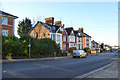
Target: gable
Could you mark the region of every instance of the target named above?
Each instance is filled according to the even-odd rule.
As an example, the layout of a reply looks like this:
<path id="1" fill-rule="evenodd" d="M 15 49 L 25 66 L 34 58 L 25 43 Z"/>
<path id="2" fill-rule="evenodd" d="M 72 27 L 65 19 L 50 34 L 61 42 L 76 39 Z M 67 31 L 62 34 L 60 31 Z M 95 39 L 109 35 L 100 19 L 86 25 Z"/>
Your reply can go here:
<path id="1" fill-rule="evenodd" d="M 70 34 L 70 36 L 75 36 L 73 29 Z"/>
<path id="2" fill-rule="evenodd" d="M 59 27 L 59 29 L 56 32 L 58 33 L 61 33 L 62 34 L 62 31 L 64 35 L 68 35 L 67 31 L 65 29 L 63 26 Z M 64 31 L 64 32 L 63 31 Z"/>
<path id="3" fill-rule="evenodd" d="M 60 26 L 56 32 L 57 33 L 62 33 L 63 31 L 63 26 Z"/>
<path id="4" fill-rule="evenodd" d="M 39 23 L 36 24 L 34 28 L 30 31 L 29 35 L 33 37 L 34 38 L 36 38 L 37 36 L 38 39 L 43 38 L 49 38 L 50 36 L 50 32 L 44 25 L 39 22 Z"/>

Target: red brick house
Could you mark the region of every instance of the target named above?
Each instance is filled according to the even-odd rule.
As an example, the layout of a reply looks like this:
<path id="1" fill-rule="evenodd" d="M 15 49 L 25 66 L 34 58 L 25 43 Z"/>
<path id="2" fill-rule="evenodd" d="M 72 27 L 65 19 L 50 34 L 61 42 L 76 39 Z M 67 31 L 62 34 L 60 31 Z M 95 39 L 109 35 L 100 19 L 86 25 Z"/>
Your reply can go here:
<path id="1" fill-rule="evenodd" d="M 68 50 L 67 47 L 67 36 L 68 34 L 64 27 L 64 25 L 60 27 L 56 32 L 57 33 L 61 33 L 62 35 L 62 49 L 63 51 L 67 51 Z M 57 21 L 58 24 L 56 25 L 60 25 L 61 23 L 61 21 Z"/>
<path id="2" fill-rule="evenodd" d="M 75 35 L 76 39 L 75 37 L 76 47 L 77 50 L 83 49 L 83 44 L 82 39 L 84 36 L 85 35 L 81 32 L 80 27 L 78 30 L 74 30 Z"/>
<path id="3" fill-rule="evenodd" d="M 1 11 L 0 10 L 0 15 L 2 15 L 1 18 L 2 21 L 1 22 L 2 26 L 1 24 L 2 28 L 2 35 L 6 36 L 10 36 L 14 35 L 15 25 L 15 19 L 19 18 L 18 17 L 8 13 Z"/>
<path id="4" fill-rule="evenodd" d="M 69 27 L 65 28 L 65 29 L 68 34 L 67 37 L 67 50 L 71 47 L 75 47 L 76 49 L 75 36 L 75 35 L 73 27 Z"/>

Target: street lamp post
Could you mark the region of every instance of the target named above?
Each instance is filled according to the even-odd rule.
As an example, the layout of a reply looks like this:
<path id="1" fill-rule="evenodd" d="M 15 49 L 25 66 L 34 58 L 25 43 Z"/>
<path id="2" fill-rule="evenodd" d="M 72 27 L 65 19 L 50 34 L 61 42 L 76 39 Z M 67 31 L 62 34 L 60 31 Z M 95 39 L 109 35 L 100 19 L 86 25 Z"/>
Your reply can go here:
<path id="1" fill-rule="evenodd" d="M 31 58 L 30 49 L 31 45 L 30 44 L 30 40 L 28 45 L 29 49 L 29 61 Z"/>

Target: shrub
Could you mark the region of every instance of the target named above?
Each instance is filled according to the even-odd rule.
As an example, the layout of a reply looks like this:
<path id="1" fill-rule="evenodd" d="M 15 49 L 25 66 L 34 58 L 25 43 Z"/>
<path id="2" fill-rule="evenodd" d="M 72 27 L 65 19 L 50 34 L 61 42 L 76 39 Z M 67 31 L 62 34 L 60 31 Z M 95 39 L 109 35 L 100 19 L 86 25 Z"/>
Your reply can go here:
<path id="1" fill-rule="evenodd" d="M 8 53 L 6 57 L 7 59 L 11 58 L 12 53 Z"/>
<path id="2" fill-rule="evenodd" d="M 89 47 L 85 47 L 84 50 L 85 52 L 89 52 L 90 54 L 90 50 L 91 51 Z"/>
<path id="3" fill-rule="evenodd" d="M 7 57 L 9 53 L 12 53 L 11 57 L 12 56 L 23 56 L 23 55 L 28 53 L 24 51 L 26 51 L 26 49 L 24 47 L 24 43 L 19 41 L 19 39 L 18 38 L 14 36 L 9 36 L 11 37 L 7 36 L 9 37 L 3 36 L 2 37 L 2 57 L 5 58 L 6 58 L 6 55 Z"/>
<path id="4" fill-rule="evenodd" d="M 70 54 L 71 52 L 71 56 L 73 54 L 73 50 L 77 50 L 76 49 L 75 47 L 70 47 L 68 50 Z"/>
<path id="5" fill-rule="evenodd" d="M 37 56 L 35 57 L 39 57 L 43 56 L 41 57 L 53 56 L 53 53 L 56 52 L 56 56 L 61 56 L 61 52 L 62 52 L 58 43 L 57 45 L 55 41 L 48 38 L 44 38 L 39 40 L 35 38 L 30 37 L 29 35 L 25 34 L 26 35 L 22 35 L 20 39 L 14 36 L 7 37 L 3 36 L 2 39 L 2 54 L 3 52 L 2 56 L 4 59 L 9 57 L 10 56 L 14 58 L 18 58 L 17 57 L 19 58 L 21 55 L 21 57 L 23 56 L 27 57 L 29 56 L 28 51 L 28 46 L 29 42 L 31 45 L 30 50 L 31 54 L 31 58 L 33 55 L 33 57 Z M 10 54 L 11 53 L 13 54 Z"/>
<path id="6" fill-rule="evenodd" d="M 56 42 L 53 40 L 49 38 L 42 38 L 44 39 L 40 39 L 39 43 L 40 41 L 40 51 L 41 55 L 45 56 L 48 55 L 53 56 L 53 54 L 55 51 L 57 55 L 60 54 L 61 54 L 61 50 L 58 43 L 57 45 Z"/>

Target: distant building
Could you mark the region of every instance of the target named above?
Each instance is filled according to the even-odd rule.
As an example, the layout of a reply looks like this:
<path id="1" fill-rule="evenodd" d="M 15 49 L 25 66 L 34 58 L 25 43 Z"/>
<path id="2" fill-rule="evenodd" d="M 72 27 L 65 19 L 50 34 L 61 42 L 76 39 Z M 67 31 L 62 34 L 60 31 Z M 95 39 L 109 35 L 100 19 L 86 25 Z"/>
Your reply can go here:
<path id="1" fill-rule="evenodd" d="M 100 48 L 99 42 L 98 44 L 97 42 L 93 40 L 92 42 L 91 40 L 91 49 L 94 50 L 98 50 L 96 49 Z"/>
<path id="2" fill-rule="evenodd" d="M 81 32 L 82 32 L 84 36 L 82 37 L 83 49 L 86 47 L 89 47 L 91 50 L 91 39 L 92 37 L 85 33 L 83 29 L 84 28 L 81 28 Z"/>
<path id="3" fill-rule="evenodd" d="M 18 17 L 8 13 L 1 11 L 0 10 L 0 14 L 2 19 L 1 25 L 2 23 L 2 35 L 6 36 L 10 36 L 14 35 L 15 27 L 15 19 L 19 18 Z"/>

